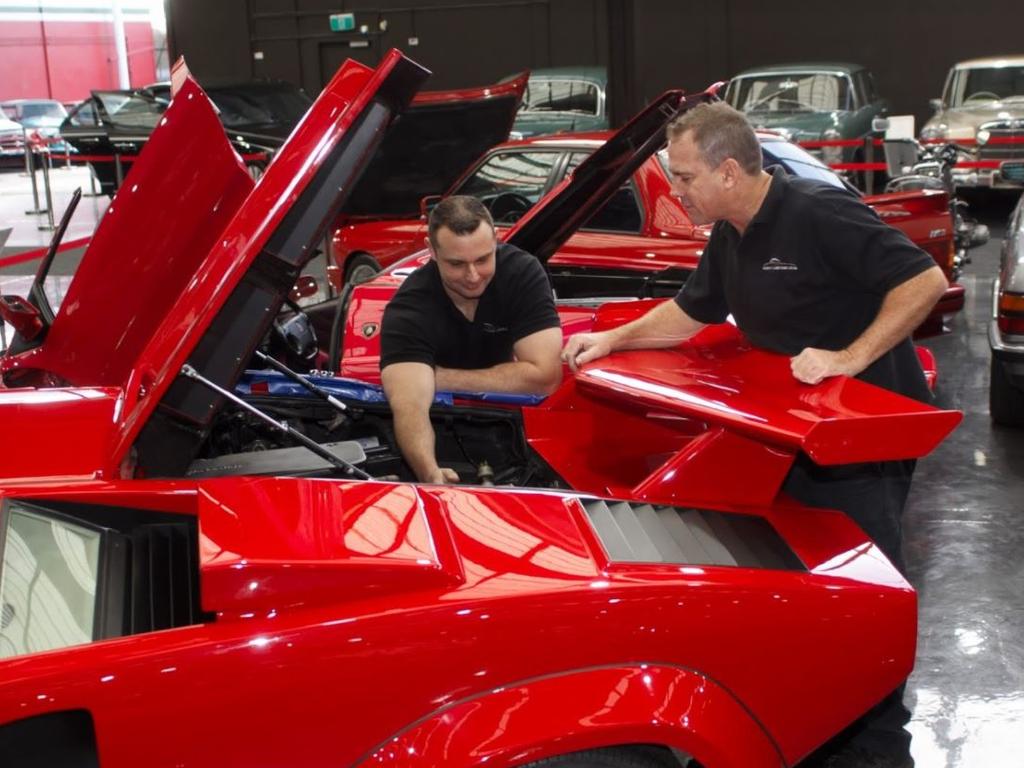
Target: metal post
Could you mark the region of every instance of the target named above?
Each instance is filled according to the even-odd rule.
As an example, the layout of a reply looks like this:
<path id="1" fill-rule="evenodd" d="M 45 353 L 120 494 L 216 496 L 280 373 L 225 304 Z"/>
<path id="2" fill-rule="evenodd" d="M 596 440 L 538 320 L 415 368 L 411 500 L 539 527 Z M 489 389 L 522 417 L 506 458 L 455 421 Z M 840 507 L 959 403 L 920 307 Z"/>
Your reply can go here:
<path id="1" fill-rule="evenodd" d="M 119 189 L 123 180 L 123 168 L 122 166 L 120 152 L 115 150 L 114 154 L 115 174 L 115 194 Z"/>
<path id="2" fill-rule="evenodd" d="M 49 172 L 49 158 L 48 156 L 42 164 L 44 191 L 47 204 L 47 209 L 48 225 L 39 224 L 38 230 L 55 230 L 53 211 L 53 206 Z"/>
<path id="3" fill-rule="evenodd" d="M 46 211 L 39 207 L 39 200 L 38 189 L 35 174 L 35 163 L 31 147 L 28 140 L 27 130 L 23 127 L 24 150 L 26 163 L 26 172 L 31 179 L 34 209 L 25 211 L 26 214 L 40 214 Z"/>
<path id="4" fill-rule="evenodd" d="M 865 139 L 865 150 L 864 154 L 865 162 L 870 164 L 874 164 L 874 136 L 870 134 Z M 868 196 L 874 194 L 874 180 L 875 172 L 872 168 L 865 172 L 865 192 Z"/>

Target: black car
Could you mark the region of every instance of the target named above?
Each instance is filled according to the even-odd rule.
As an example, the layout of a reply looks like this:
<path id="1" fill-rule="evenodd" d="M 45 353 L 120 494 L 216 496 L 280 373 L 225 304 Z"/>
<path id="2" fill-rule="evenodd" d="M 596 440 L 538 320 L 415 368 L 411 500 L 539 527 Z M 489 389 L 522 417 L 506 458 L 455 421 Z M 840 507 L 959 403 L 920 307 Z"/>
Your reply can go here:
<path id="1" fill-rule="evenodd" d="M 90 163 L 104 193 L 114 194 L 133 157 L 138 154 L 170 102 L 170 84 L 156 84 L 133 90 L 93 91 L 90 97 L 73 108 L 61 126 L 61 136 L 81 154 L 98 158 Z M 245 157 L 251 170 L 257 174 L 265 165 L 267 156 L 280 146 L 307 110 L 312 101 L 300 88 L 283 81 L 262 81 L 208 87 L 207 93 L 218 109 L 221 120 L 233 145 Z"/>

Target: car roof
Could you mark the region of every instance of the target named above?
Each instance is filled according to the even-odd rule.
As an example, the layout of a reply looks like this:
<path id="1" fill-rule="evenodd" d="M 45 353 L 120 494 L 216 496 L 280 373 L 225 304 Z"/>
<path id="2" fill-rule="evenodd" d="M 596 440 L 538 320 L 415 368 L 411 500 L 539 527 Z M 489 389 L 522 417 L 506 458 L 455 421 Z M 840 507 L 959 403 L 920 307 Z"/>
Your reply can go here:
<path id="1" fill-rule="evenodd" d="M 32 104 L 59 104 L 63 106 L 62 102 L 52 99 L 14 99 L 10 100 L 0 101 L 0 105 L 5 106 Z"/>
<path id="2" fill-rule="evenodd" d="M 747 69 L 738 73 L 735 77 L 742 77 L 763 74 L 817 72 L 838 72 L 847 74 L 866 69 L 863 65 L 847 62 L 795 62 L 761 66 Z"/>
<path id="3" fill-rule="evenodd" d="M 590 80 L 602 83 L 607 82 L 607 69 L 602 66 L 566 66 L 562 67 L 542 68 L 530 69 L 530 79 L 579 79 Z"/>
<path id="4" fill-rule="evenodd" d="M 1012 55 L 1010 56 L 997 56 L 972 59 L 959 62 L 954 65 L 954 69 L 993 68 L 997 68 L 1007 66 L 1024 66 L 1024 55 Z"/>

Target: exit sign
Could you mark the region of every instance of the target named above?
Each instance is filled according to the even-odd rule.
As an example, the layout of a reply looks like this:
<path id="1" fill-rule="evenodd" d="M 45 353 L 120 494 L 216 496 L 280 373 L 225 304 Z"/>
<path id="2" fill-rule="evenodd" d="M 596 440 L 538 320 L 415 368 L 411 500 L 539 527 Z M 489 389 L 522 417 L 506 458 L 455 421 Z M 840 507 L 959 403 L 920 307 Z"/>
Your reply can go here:
<path id="1" fill-rule="evenodd" d="M 335 32 L 340 32 L 351 31 L 355 29 L 354 13 L 339 13 L 329 15 L 330 29 Z"/>

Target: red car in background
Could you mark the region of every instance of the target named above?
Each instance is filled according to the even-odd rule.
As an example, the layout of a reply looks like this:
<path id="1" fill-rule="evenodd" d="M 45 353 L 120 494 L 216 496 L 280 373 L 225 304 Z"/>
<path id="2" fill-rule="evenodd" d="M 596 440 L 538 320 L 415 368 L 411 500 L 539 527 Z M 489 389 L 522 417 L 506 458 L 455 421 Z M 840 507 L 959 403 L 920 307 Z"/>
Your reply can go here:
<path id="1" fill-rule="evenodd" d="M 281 373 L 245 373 L 302 269 L 429 73 L 393 50 L 376 70 L 345 63 L 258 181 L 251 180 L 200 88 L 189 79 L 169 107 L 92 239 L 60 308 L 49 305 L 44 263 L 28 298 L 1 297 L 0 310 L 17 335 L 0 363 L 0 417 L 12 442 L 0 457 L 0 762 L 7 768 L 44 765 L 157 766 L 538 766 L 554 756 L 567 768 L 777 768 L 795 763 L 873 706 L 906 678 L 912 668 L 916 633 L 915 592 L 856 526 L 839 513 L 803 507 L 778 494 L 797 451 L 825 465 L 923 456 L 960 418 L 841 376 L 815 387 L 795 383 L 784 358 L 752 349 L 730 326 L 715 326 L 677 349 L 614 355 L 566 380 L 556 394 L 534 405 L 453 398 L 436 406 L 443 448 L 492 462 L 492 483 L 513 482 L 512 487 L 430 486 L 407 483 L 390 438 L 387 405 L 351 389 L 342 411 L 322 399 L 273 392 Z M 658 145 L 668 115 L 706 99 L 669 92 L 579 166 L 573 180 L 518 222 L 508 239 L 541 255 L 556 251 Z M 571 327 L 604 327 L 644 308 L 636 303 L 560 309 Z M 318 375 L 300 380 L 339 392 L 352 383 Z"/>
<path id="2" fill-rule="evenodd" d="M 679 201 L 672 195 L 663 152 L 643 162 L 627 183 L 548 260 L 548 267 L 557 295 L 565 298 L 666 296 L 675 293 L 695 267 L 710 232 L 710 226 L 693 226 Z M 610 132 L 535 138 L 505 143 L 490 150 L 460 176 L 445 194 L 468 194 L 480 198 L 489 207 L 499 227 L 509 227 L 608 139 Z M 342 219 L 332 235 L 332 258 L 347 276 L 365 277 L 373 267 L 386 268 L 424 246 L 426 219 L 408 199 Z M 964 288 L 953 280 L 953 230 L 945 193 L 931 190 L 871 196 L 865 199 L 885 221 L 901 229 L 940 265 L 950 281 L 949 288 L 919 332 L 940 332 L 944 321 L 963 308 Z M 775 134 L 759 132 L 766 167 L 781 165 L 792 174 L 817 178 L 840 187 L 847 186 L 836 174 L 800 148 Z"/>

